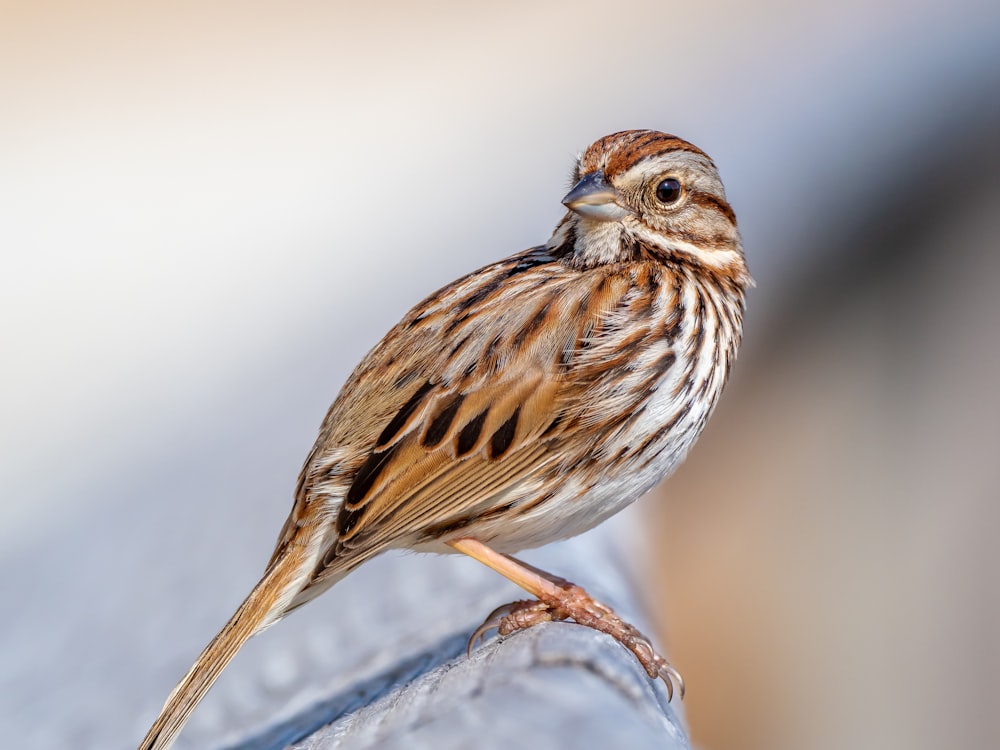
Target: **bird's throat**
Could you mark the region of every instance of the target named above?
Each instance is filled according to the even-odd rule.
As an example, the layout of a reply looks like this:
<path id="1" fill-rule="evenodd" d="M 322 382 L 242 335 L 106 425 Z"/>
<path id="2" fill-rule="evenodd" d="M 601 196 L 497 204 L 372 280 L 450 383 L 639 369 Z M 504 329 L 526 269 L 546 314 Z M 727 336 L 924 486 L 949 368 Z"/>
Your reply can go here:
<path id="1" fill-rule="evenodd" d="M 628 251 L 622 249 L 631 246 L 632 242 L 627 238 L 624 226 L 619 221 L 603 221 L 580 217 L 576 221 L 573 249 L 574 260 L 582 267 L 589 267 L 626 260 Z"/>

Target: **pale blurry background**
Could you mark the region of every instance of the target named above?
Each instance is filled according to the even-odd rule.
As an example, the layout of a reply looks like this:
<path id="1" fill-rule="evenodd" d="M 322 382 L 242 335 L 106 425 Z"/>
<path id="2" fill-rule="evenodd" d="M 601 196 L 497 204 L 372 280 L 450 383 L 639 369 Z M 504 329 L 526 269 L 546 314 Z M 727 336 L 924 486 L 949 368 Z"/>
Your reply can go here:
<path id="1" fill-rule="evenodd" d="M 562 212 L 559 203 L 574 153 L 614 129 L 649 127 L 677 133 L 712 153 L 728 186 L 756 280 L 737 374 L 705 436 L 676 478 L 631 511 L 650 518 L 648 597 L 673 660 L 689 681 L 688 717 L 696 744 L 717 749 L 996 747 L 1000 640 L 999 396 L 1000 368 L 1000 9 L 995 2 L 765 3 L 514 2 L 484 6 L 461 3 L 25 3 L 0 6 L 0 583 L 4 612 L 0 660 L 49 676 L 30 688 L 12 666 L 0 671 L 0 717 L 17 747 L 45 747 L 30 728 L 73 704 L 82 747 L 121 706 L 67 689 L 55 640 L 69 649 L 78 628 L 141 630 L 152 611 L 183 610 L 183 591 L 159 592 L 144 584 L 179 555 L 202 556 L 205 572 L 238 598 L 264 562 L 322 414 L 356 361 L 411 304 L 461 273 L 544 240 Z M 135 708 L 162 700 L 142 677 L 150 649 L 136 649 L 117 689 Z M 197 523 L 218 546 L 184 547 Z M 217 626 L 239 598 L 210 615 Z"/>

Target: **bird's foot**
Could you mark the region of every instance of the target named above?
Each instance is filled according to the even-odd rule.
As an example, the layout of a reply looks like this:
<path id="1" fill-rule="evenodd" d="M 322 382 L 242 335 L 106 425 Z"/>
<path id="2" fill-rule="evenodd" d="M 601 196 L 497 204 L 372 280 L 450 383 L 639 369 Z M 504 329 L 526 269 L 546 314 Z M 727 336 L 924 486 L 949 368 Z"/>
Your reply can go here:
<path id="1" fill-rule="evenodd" d="M 609 635 L 633 653 L 650 677 L 663 679 L 667 687 L 669 700 L 673 697 L 675 685 L 680 697 L 684 697 L 685 687 L 683 679 L 677 670 L 653 648 L 651 641 L 636 628 L 623 620 L 609 607 L 590 596 L 584 589 L 562 579 L 552 579 L 558 588 L 558 593 L 542 595 L 539 600 L 523 600 L 504 605 L 494 610 L 474 632 L 469 642 L 469 653 L 488 631 L 495 628 L 502 637 L 544 622 L 570 620 Z"/>

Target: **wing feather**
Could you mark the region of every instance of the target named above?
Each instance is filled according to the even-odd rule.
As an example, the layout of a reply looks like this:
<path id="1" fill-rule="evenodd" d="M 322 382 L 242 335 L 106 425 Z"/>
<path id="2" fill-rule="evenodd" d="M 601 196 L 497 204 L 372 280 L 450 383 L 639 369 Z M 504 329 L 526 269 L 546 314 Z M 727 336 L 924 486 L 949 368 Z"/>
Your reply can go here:
<path id="1" fill-rule="evenodd" d="M 377 532 L 380 538 L 392 539 L 463 516 L 506 491 L 517 481 L 529 461 L 538 462 L 545 450 L 536 438 L 554 422 L 557 382 L 533 368 L 503 385 L 486 387 L 467 393 L 441 386 L 430 399 L 435 403 L 424 410 L 423 422 L 412 424 L 409 432 L 384 449 L 373 451 L 357 475 L 338 516 L 338 547 L 340 552 L 361 546 Z M 472 429 L 477 433 L 474 440 L 469 436 Z"/>

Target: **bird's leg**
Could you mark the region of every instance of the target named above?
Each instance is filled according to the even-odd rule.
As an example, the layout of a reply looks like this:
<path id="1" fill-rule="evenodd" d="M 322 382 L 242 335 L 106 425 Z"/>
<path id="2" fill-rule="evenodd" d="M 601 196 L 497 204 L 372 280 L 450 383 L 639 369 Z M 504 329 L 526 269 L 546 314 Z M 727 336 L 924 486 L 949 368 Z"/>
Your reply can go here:
<path id="1" fill-rule="evenodd" d="M 470 652 L 478 640 L 489 630 L 495 627 L 502 636 L 544 622 L 570 619 L 580 624 L 610 635 L 634 654 L 651 678 L 663 678 L 672 699 L 675 682 L 682 699 L 684 695 L 684 682 L 677 670 L 655 651 L 649 639 L 637 629 L 617 616 L 610 607 L 594 599 L 582 588 L 566 580 L 549 574 L 512 557 L 495 551 L 483 543 L 470 539 L 459 539 L 448 542 L 452 547 L 491 568 L 535 596 L 537 600 L 519 601 L 497 608 L 474 633 L 469 645 Z"/>

